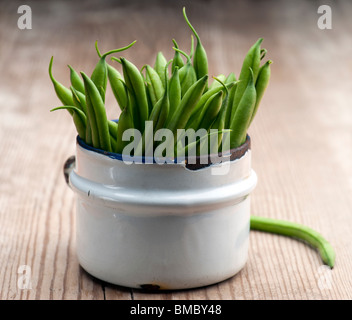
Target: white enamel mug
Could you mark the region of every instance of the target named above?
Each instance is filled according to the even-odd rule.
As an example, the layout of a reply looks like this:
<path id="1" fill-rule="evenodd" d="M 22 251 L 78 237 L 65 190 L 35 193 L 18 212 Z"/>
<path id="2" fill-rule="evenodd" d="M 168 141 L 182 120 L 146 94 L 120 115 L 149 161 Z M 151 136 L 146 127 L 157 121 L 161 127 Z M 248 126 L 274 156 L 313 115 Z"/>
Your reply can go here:
<path id="1" fill-rule="evenodd" d="M 76 221 L 77 253 L 80 265 L 89 273 L 95 277 L 110 283 L 133 288 L 156 289 L 164 290 L 193 288 L 213 284 L 232 277 L 244 267 L 247 260 L 250 224 L 250 193 L 255 187 L 257 180 L 256 174 L 251 168 L 250 140 L 248 136 L 246 143 L 231 153 L 231 160 L 215 163 L 200 169 L 180 163 L 165 164 L 125 163 L 120 155 L 101 152 L 88 146 L 78 137 L 74 170 L 69 170 L 69 184 L 75 193 L 77 202 Z"/>

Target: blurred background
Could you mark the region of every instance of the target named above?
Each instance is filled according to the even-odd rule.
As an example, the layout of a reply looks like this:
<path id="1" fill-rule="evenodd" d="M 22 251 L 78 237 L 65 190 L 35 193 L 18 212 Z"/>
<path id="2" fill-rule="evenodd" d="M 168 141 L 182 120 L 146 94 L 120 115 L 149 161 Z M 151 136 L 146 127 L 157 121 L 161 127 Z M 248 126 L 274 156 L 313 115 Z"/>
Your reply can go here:
<path id="1" fill-rule="evenodd" d="M 234 72 L 238 77 L 245 54 L 259 37 L 265 38 L 262 45 L 268 52 L 265 58 L 273 60 L 271 81 L 249 133 L 252 139 L 253 167 L 259 176 L 258 185 L 253 195 L 252 209 L 255 214 L 297 221 L 318 229 L 330 239 L 338 252 L 341 273 L 335 273 L 335 281 L 351 285 L 351 276 L 347 274 L 352 252 L 350 231 L 352 199 L 352 51 L 351 47 L 352 15 L 352 2 L 347 0 L 328 1 L 252 0 L 226 1 L 204 0 L 182 1 L 161 0 L 137 1 L 108 0 L 96 1 L 16 1 L 0 1 L 0 212 L 2 224 L 3 249 L 0 254 L 0 260 L 15 264 L 25 257 L 31 257 L 43 289 L 46 277 L 40 273 L 48 266 L 56 266 L 56 260 L 60 253 L 67 259 L 73 259 L 65 248 L 74 248 L 73 229 L 74 219 L 66 213 L 74 210 L 72 192 L 66 187 L 61 170 L 63 162 L 74 152 L 76 131 L 67 111 L 49 113 L 50 108 L 62 105 L 55 95 L 48 73 L 49 59 L 54 56 L 53 72 L 55 79 L 69 87 L 69 64 L 79 71 L 91 74 L 98 60 L 94 45 L 96 39 L 101 52 L 121 47 L 137 39 L 135 46 L 121 54 L 141 68 L 146 63 L 153 65 L 158 51 L 162 51 L 169 60 L 173 57 L 172 38 L 176 39 L 181 49 L 190 52 L 191 33 L 183 18 L 182 7 L 186 7 L 188 17 L 200 35 L 209 58 L 209 77 Z M 272 250 L 283 257 L 290 268 L 282 270 L 279 260 L 271 261 L 271 266 L 278 267 L 277 283 L 291 275 L 292 268 L 297 277 L 296 281 L 287 280 L 286 289 L 275 291 L 263 281 L 261 288 L 253 283 L 252 296 L 263 297 L 263 291 L 270 296 L 303 297 L 322 294 L 316 287 L 316 279 L 302 272 L 303 264 L 297 263 L 289 252 L 281 247 L 289 242 L 264 242 L 260 235 L 253 235 L 250 262 L 246 272 L 269 272 L 269 263 L 258 264 L 260 254 L 272 246 Z M 32 10 L 32 29 L 20 29 L 18 8 L 25 4 Z M 317 11 L 322 4 L 331 7 L 332 29 L 320 29 L 318 22 L 322 14 Z M 108 85 L 106 105 L 109 118 L 118 118 L 119 110 Z M 303 263 L 313 264 L 310 250 L 298 245 L 292 249 L 296 255 L 303 255 Z M 325 294 L 334 297 L 351 297 L 350 287 L 341 286 Z M 51 274 L 51 284 L 59 286 L 61 282 Z M 35 293 L 36 297 L 46 296 L 45 289 Z M 242 298 L 252 294 L 243 289 Z M 111 62 L 116 68 L 121 69 L 117 62 Z"/>

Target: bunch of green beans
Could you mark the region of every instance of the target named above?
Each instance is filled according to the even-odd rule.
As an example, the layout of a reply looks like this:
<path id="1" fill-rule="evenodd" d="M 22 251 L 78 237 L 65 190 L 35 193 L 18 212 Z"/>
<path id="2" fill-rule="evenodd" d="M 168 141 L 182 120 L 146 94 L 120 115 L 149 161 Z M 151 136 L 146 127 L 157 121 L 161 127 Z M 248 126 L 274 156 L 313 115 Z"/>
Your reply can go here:
<path id="1" fill-rule="evenodd" d="M 161 128 L 169 129 L 176 136 L 179 129 L 205 129 L 206 135 L 210 135 L 210 130 L 215 129 L 219 132 L 218 145 L 212 146 L 212 152 L 220 151 L 222 140 L 222 132 L 229 132 L 227 136 L 230 141 L 230 148 L 235 148 L 244 143 L 249 126 L 253 120 L 270 79 L 270 59 L 260 67 L 260 63 L 267 51 L 260 47 L 263 39 L 259 39 L 250 49 L 244 60 L 238 81 L 233 73 L 217 75 L 209 84 L 208 61 L 206 52 L 199 35 L 188 18 L 184 7 L 183 12 L 184 18 L 191 31 L 191 49 L 189 54 L 180 48 L 176 40 L 172 38 L 174 57 L 169 61 L 160 50 L 153 64 L 146 64 L 140 69 L 130 61 L 123 57 L 112 57 L 111 60 L 119 61 L 122 71 L 105 61 L 108 56 L 128 49 L 134 45 L 135 41 L 125 47 L 101 54 L 96 41 L 95 48 L 99 59 L 90 77 L 84 72 L 79 73 L 69 64 L 71 86 L 66 87 L 55 79 L 52 72 L 53 57 L 49 65 L 49 73 L 56 93 L 63 106 L 51 110 L 66 109 L 71 115 L 80 138 L 91 146 L 105 151 L 122 153 L 126 143 L 122 138 L 124 130 L 137 128 L 143 136 L 146 121 L 152 121 L 154 132 Z M 118 123 L 107 118 L 105 100 L 108 82 L 121 112 Z M 210 152 L 205 148 L 197 146 L 197 152 Z M 204 137 L 198 136 L 198 145 Z M 194 49 L 193 38 L 197 41 Z M 175 147 L 178 141 L 174 139 Z"/>
<path id="2" fill-rule="evenodd" d="M 168 61 L 161 51 L 157 53 L 153 66 L 146 64 L 140 69 L 130 61 L 123 57 L 110 59 L 121 63 L 121 72 L 105 61 L 108 55 L 126 50 L 133 46 L 135 41 L 125 47 L 101 54 L 95 42 L 95 48 L 99 59 L 90 77 L 84 72 L 78 73 L 69 65 L 71 85 L 67 88 L 55 79 L 52 72 L 53 56 L 49 64 L 49 74 L 57 96 L 63 105 L 52 110 L 66 109 L 71 116 L 80 138 L 89 145 L 108 152 L 123 153 L 128 142 L 123 139 L 124 132 L 128 129 L 136 129 L 140 131 L 142 139 L 138 141 L 142 154 L 151 147 L 149 142 L 144 141 L 146 121 L 151 121 L 153 133 L 160 129 L 169 129 L 175 137 L 178 129 L 192 129 L 196 131 L 204 128 L 205 135 L 197 136 L 197 140 L 182 146 L 182 150 L 196 150 L 198 154 L 219 152 L 226 141 L 231 149 L 238 147 L 246 141 L 247 132 L 256 114 L 270 79 L 271 60 L 261 63 L 268 50 L 261 48 L 263 38 L 258 39 L 245 55 L 238 80 L 233 72 L 217 75 L 209 85 L 208 62 L 207 55 L 200 38 L 187 16 L 184 7 L 183 12 L 184 18 L 191 31 L 191 49 L 189 54 L 180 49 L 176 40 L 172 38 L 174 53 L 173 59 Z M 310 228 L 290 222 L 251 216 L 251 229 L 275 233 L 297 238 L 303 240 L 318 249 L 324 262 L 333 268 L 335 258 L 335 254 L 330 244 L 319 234 Z M 105 100 L 108 82 L 121 112 L 118 123 L 107 118 Z M 207 136 L 213 136 L 215 130 L 217 145 L 206 148 Z M 179 139 L 174 139 L 173 150 L 178 151 Z M 226 131 L 229 141 L 221 139 Z M 197 42 L 194 50 L 193 34 Z M 157 147 L 157 142 L 153 148 Z"/>

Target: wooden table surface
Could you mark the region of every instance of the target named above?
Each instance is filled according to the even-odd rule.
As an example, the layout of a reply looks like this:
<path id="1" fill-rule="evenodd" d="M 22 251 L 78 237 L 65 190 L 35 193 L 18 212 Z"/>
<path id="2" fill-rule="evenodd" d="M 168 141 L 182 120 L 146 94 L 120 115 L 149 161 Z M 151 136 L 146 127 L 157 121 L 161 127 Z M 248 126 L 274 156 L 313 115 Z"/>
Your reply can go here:
<path id="1" fill-rule="evenodd" d="M 26 1 L 32 10 L 32 30 L 22 30 L 17 27 L 18 8 L 24 1 L 0 1 L 0 288 L 0 299 L 73 299 L 169 299 L 352 299 L 352 213 L 352 54 L 351 49 L 352 1 L 131 1 L 42 1 Z M 49 113 L 50 108 L 60 105 L 48 76 L 49 59 L 54 54 L 53 74 L 62 83 L 69 85 L 68 64 L 90 74 L 97 60 L 94 43 L 97 39 L 102 52 L 123 46 L 136 39 L 139 43 L 124 55 L 138 66 L 153 62 L 159 49 L 170 59 L 173 55 L 171 39 L 176 38 L 181 48 L 190 49 L 190 32 L 182 17 L 182 5 L 187 5 L 188 15 L 200 34 L 209 58 L 211 76 L 234 71 L 238 76 L 245 53 L 259 37 L 264 37 L 263 45 L 268 51 L 267 57 L 273 60 L 271 82 L 250 130 L 252 141 L 252 165 L 258 176 L 258 184 L 252 195 L 251 214 L 299 222 L 323 233 L 336 250 L 336 267 L 332 270 L 325 268 L 317 252 L 307 245 L 293 239 L 252 231 L 250 237 L 249 257 L 245 268 L 231 279 L 218 284 L 198 289 L 150 293 L 112 285 L 93 278 L 79 266 L 75 251 L 75 197 L 63 179 L 62 166 L 65 160 L 75 152 L 75 129 L 67 112 Z M 332 29 L 321 30 L 316 23 L 320 16 L 317 11 L 320 4 L 330 5 L 332 10 Z M 110 118 L 118 118 L 119 110 L 110 91 L 107 98 L 107 111 Z M 21 288 L 20 284 L 26 274 L 31 279 L 31 288 Z M 23 275 L 22 265 L 27 266 Z"/>

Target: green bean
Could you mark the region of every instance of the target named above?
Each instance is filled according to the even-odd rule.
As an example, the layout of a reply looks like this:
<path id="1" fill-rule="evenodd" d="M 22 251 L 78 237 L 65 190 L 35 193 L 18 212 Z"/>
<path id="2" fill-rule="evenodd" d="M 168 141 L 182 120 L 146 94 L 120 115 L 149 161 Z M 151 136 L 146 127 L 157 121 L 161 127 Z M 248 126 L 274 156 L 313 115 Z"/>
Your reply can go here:
<path id="1" fill-rule="evenodd" d="M 208 74 L 208 64 L 207 55 L 205 50 L 202 44 L 199 36 L 187 17 L 185 7 L 183 9 L 183 14 L 186 21 L 191 30 L 194 34 L 197 40 L 197 44 L 194 55 L 193 60 L 193 64 L 197 78 L 198 79 L 202 78 L 203 76 Z"/>
<path id="2" fill-rule="evenodd" d="M 105 108 L 103 100 L 98 89 L 92 80 L 83 72 L 81 72 L 83 79 L 85 87 L 88 118 L 92 132 L 92 136 L 93 146 L 100 149 L 112 152 L 111 147 L 109 131 L 107 117 Z"/>
<path id="3" fill-rule="evenodd" d="M 135 128 L 140 130 L 141 133 L 143 133 L 145 126 L 145 121 L 148 120 L 149 112 L 148 102 L 144 80 L 140 72 L 136 66 L 125 58 L 121 58 L 123 68 L 123 72 L 126 85 L 130 94 L 130 101 L 132 113 L 131 114 L 134 124 Z"/>
<path id="4" fill-rule="evenodd" d="M 273 61 L 269 60 L 260 68 L 257 80 L 255 85 L 256 89 L 257 97 L 256 102 L 251 118 L 249 125 L 250 125 L 254 118 L 257 112 L 259 105 L 270 80 L 270 73 L 271 75 L 270 65 Z"/>
<path id="5" fill-rule="evenodd" d="M 155 127 L 155 131 L 156 131 L 162 128 L 166 122 L 168 118 L 169 109 L 170 109 L 169 95 L 168 76 L 168 71 L 167 73 L 169 63 L 173 62 L 172 61 L 172 60 L 166 64 L 165 69 L 164 75 L 165 83 L 165 88 L 164 92 L 163 97 L 159 100 L 161 105 L 161 109 L 159 114 L 158 121 Z"/>
<path id="6" fill-rule="evenodd" d="M 119 52 L 126 50 L 134 45 L 136 41 L 133 42 L 127 46 L 122 48 L 112 50 L 107 52 L 102 55 L 101 55 L 97 45 L 97 41 L 96 40 L 95 45 L 95 46 L 97 53 L 100 58 L 91 76 L 91 80 L 93 81 L 99 92 L 104 103 L 105 101 L 105 95 L 107 86 L 108 76 L 108 69 L 106 61 L 106 57 L 111 54 Z"/>
<path id="7" fill-rule="evenodd" d="M 254 83 L 253 74 L 252 70 L 250 68 L 250 78 L 246 88 L 236 110 L 235 114 L 232 118 L 230 127 L 231 131 L 230 136 L 230 149 L 235 148 L 239 146 L 245 142 L 246 138 L 247 130 L 251 117 L 255 105 L 256 97 L 256 92 Z M 236 91 L 237 93 L 238 86 Z"/>
<path id="8" fill-rule="evenodd" d="M 220 87 L 223 85 L 219 82 L 215 78 L 209 87 L 209 91 L 210 90 L 216 87 Z M 218 79 L 219 79 L 224 82 L 228 78 L 223 74 L 221 74 L 215 77 Z"/>
<path id="9" fill-rule="evenodd" d="M 182 58 L 182 57 L 179 52 L 175 50 L 174 57 L 172 63 L 172 65 L 171 70 L 173 74 L 174 72 L 176 67 L 180 68 L 184 66 L 184 62 Z M 178 49 L 179 49 L 178 45 L 175 39 L 173 39 L 174 47 Z"/>
<path id="10" fill-rule="evenodd" d="M 52 72 L 53 57 L 52 55 L 49 65 L 49 75 L 54 87 L 57 96 L 61 102 L 65 105 L 70 106 L 74 106 L 71 90 L 67 88 L 60 83 L 53 77 Z M 67 109 L 72 116 L 73 114 L 73 110 L 71 109 Z"/>
<path id="11" fill-rule="evenodd" d="M 196 74 L 193 66 L 192 65 L 190 57 L 183 51 L 174 47 L 173 49 L 176 51 L 180 52 L 182 54 L 187 58 L 187 62 L 184 66 L 180 68 L 179 73 L 180 82 L 181 86 L 181 97 L 183 97 L 187 91 L 197 80 Z"/>
<path id="12" fill-rule="evenodd" d="M 120 154 L 122 154 L 125 147 L 129 142 L 123 140 L 123 135 L 126 130 L 134 128 L 134 124 L 133 119 L 131 102 L 129 98 L 130 96 L 129 92 L 127 91 L 129 90 L 126 84 L 122 82 L 123 86 L 124 86 L 125 94 L 127 98 L 126 103 L 126 105 L 120 115 L 118 124 L 116 142 L 116 152 Z"/>
<path id="13" fill-rule="evenodd" d="M 86 130 L 86 125 L 87 121 L 86 116 L 81 110 L 76 107 L 72 106 L 61 106 L 50 110 L 51 112 L 54 111 L 62 109 L 71 110 L 72 112 L 72 117 L 78 134 L 81 139 L 85 140 Z"/>
<path id="14" fill-rule="evenodd" d="M 88 118 L 88 112 L 87 115 L 87 120 L 86 131 L 85 142 L 89 145 L 93 146 L 93 142 L 92 133 L 90 122 Z"/>
<path id="15" fill-rule="evenodd" d="M 72 93 L 72 97 L 73 99 L 74 105 L 86 114 L 87 114 L 87 110 L 86 105 L 85 95 L 80 92 L 77 90 L 72 86 L 71 85 L 70 89 Z"/>
<path id="16" fill-rule="evenodd" d="M 191 46 L 190 55 L 189 53 L 190 58 L 193 58 L 194 54 L 194 38 L 192 34 L 191 35 Z"/>
<path id="17" fill-rule="evenodd" d="M 224 116 L 225 118 L 224 128 L 228 129 L 230 126 L 231 119 L 231 115 L 233 103 L 234 98 L 237 87 L 237 83 L 239 82 L 236 82 L 234 86 L 228 90 L 228 100 L 227 102 L 228 106 L 226 109 L 226 115 Z M 225 82 L 225 84 L 237 81 L 236 77 L 233 73 L 230 73 Z"/>
<path id="18" fill-rule="evenodd" d="M 148 106 L 148 117 L 152 111 L 153 107 L 153 105 L 150 95 L 149 90 L 147 88 L 147 84 L 145 81 L 146 87 L 146 91 Z M 144 78 L 144 76 L 142 73 L 142 77 Z"/>
<path id="19" fill-rule="evenodd" d="M 106 59 L 101 57 L 98 62 L 93 71 L 91 78 L 98 90 L 103 101 L 104 103 L 105 101 L 105 95 L 107 86 L 108 72 L 107 66 Z"/>
<path id="20" fill-rule="evenodd" d="M 187 123 L 192 112 L 202 95 L 205 88 L 207 84 L 208 76 L 206 75 L 195 82 L 189 89 L 183 97 L 180 104 L 176 111 L 173 115 L 169 123 L 167 124 L 167 128 L 171 130 L 174 136 L 177 132 L 177 129 L 183 129 Z"/>
<path id="21" fill-rule="evenodd" d="M 181 101 L 181 88 L 179 76 L 179 70 L 178 66 L 176 66 L 170 79 L 169 82 L 168 89 L 169 87 L 169 111 L 168 118 L 166 122 L 170 121 L 173 115 L 179 106 Z"/>
<path id="22" fill-rule="evenodd" d="M 117 148 L 117 143 L 116 136 L 117 138 L 117 133 L 116 131 L 115 137 L 110 134 L 110 140 L 112 152 L 116 152 L 115 151 Z"/>
<path id="23" fill-rule="evenodd" d="M 125 147 L 129 142 L 123 140 L 123 133 L 127 130 L 133 128 L 133 122 L 132 117 L 128 109 L 124 109 L 121 113 L 120 115 L 116 141 L 116 152 L 120 154 L 122 154 Z"/>
<path id="24" fill-rule="evenodd" d="M 219 79 L 215 78 L 223 87 L 225 92 L 225 97 L 222 102 L 221 108 L 216 118 L 211 127 L 213 129 L 217 129 L 220 133 L 220 135 L 218 135 L 218 140 L 217 145 L 210 145 L 209 153 L 216 153 L 219 151 L 223 136 L 222 132 L 226 129 L 226 118 L 228 115 L 229 105 L 230 93 L 231 91 L 235 86 L 231 88 L 229 91 L 226 85 L 226 84 Z M 233 77 L 231 77 L 232 81 Z"/>
<path id="25" fill-rule="evenodd" d="M 68 66 L 70 70 L 70 77 L 71 83 L 73 88 L 83 94 L 85 94 L 84 84 L 82 79 L 80 77 L 78 73 L 69 65 Z"/>
<path id="26" fill-rule="evenodd" d="M 152 107 L 154 107 L 157 102 L 158 101 L 163 97 L 164 93 L 164 87 L 163 83 L 158 74 L 151 66 L 147 65 L 146 65 L 141 69 L 145 68 L 146 72 L 146 80 L 147 84 L 146 85 L 149 95 Z"/>
<path id="27" fill-rule="evenodd" d="M 108 77 L 110 85 L 111 88 L 117 102 L 121 110 L 122 111 L 126 104 L 127 100 L 127 98 L 125 90 L 123 84 L 123 78 L 119 71 L 115 69 L 115 68 L 108 64 L 107 69 L 108 67 Z"/>
<path id="28" fill-rule="evenodd" d="M 85 115 L 88 116 L 87 108 L 86 103 L 86 98 L 84 94 L 78 91 L 71 86 L 70 88 L 72 92 L 73 101 L 75 106 L 84 112 Z M 87 120 L 86 130 L 85 134 L 84 139 L 87 144 L 92 145 L 91 129 L 89 120 L 88 122 Z"/>
<path id="29" fill-rule="evenodd" d="M 319 251 L 321 257 L 324 263 L 333 269 L 335 262 L 335 253 L 333 248 L 329 242 L 320 234 L 316 231 L 306 226 L 300 224 L 287 221 L 273 219 L 255 216 L 251 216 L 250 221 L 250 226 L 251 230 L 255 230 L 273 233 L 295 238 L 302 240 L 306 242 Z"/>
<path id="30" fill-rule="evenodd" d="M 235 113 L 239 103 L 242 98 L 242 96 L 247 87 L 249 80 L 251 77 L 251 73 L 248 68 L 251 68 L 253 73 L 253 80 L 255 84 L 258 73 L 260 65 L 260 46 L 263 40 L 261 37 L 249 50 L 246 55 L 242 65 L 241 72 L 239 78 L 239 82 L 237 86 L 233 103 L 232 107 L 231 116 L 231 120 Z"/>
<path id="31" fill-rule="evenodd" d="M 164 89 L 166 84 L 165 85 L 164 72 L 165 66 L 167 65 L 167 61 L 162 52 L 158 52 L 157 55 L 154 65 L 154 69 L 158 74 L 162 82 Z"/>
<path id="32" fill-rule="evenodd" d="M 117 148 L 117 139 L 118 123 L 117 123 L 113 121 L 109 120 L 108 123 L 110 138 L 112 152 L 115 152 Z"/>
<path id="33" fill-rule="evenodd" d="M 116 121 L 108 120 L 108 125 L 110 137 L 112 137 L 116 139 L 117 133 L 118 123 L 114 122 Z"/>

